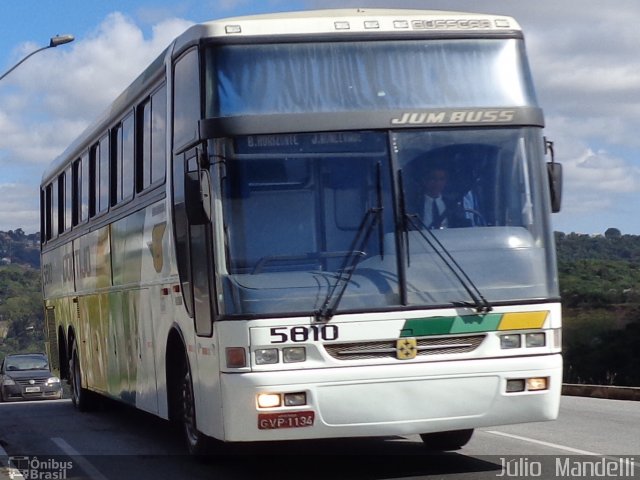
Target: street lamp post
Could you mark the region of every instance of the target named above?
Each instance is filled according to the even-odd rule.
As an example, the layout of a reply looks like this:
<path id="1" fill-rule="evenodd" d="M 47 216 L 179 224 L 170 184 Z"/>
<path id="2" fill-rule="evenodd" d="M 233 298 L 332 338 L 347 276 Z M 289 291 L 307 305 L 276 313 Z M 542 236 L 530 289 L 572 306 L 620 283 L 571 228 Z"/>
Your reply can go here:
<path id="1" fill-rule="evenodd" d="M 23 63 L 29 58 L 35 54 L 43 50 L 56 47 L 60 45 L 72 42 L 74 39 L 74 35 L 58 35 L 50 39 L 49 45 L 40 48 L 30 53 L 21 60 L 6 72 L 0 76 L 0 80 L 4 79 L 8 75 L 19 66 Z"/>

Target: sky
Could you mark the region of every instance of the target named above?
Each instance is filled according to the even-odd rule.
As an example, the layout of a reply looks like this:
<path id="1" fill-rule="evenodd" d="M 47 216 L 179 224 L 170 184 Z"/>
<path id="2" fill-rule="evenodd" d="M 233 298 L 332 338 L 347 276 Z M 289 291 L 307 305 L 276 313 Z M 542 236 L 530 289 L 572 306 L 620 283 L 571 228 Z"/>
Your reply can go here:
<path id="1" fill-rule="evenodd" d="M 555 143 L 556 160 L 564 165 L 563 210 L 551 217 L 554 230 L 598 235 L 613 226 L 625 234 L 640 235 L 640 144 L 640 29 L 636 23 L 640 15 L 640 1 L 620 0 L 605 3 L 601 0 L 538 0 L 534 2 L 508 0 L 302 0 L 113 0 L 102 2 L 80 0 L 0 1 L 0 76 L 36 48 L 48 45 L 52 35 L 73 34 L 75 42 L 38 52 L 0 82 L 0 232 L 20 228 L 29 234 L 39 231 L 39 183 L 45 169 L 173 39 L 192 24 L 237 15 L 322 8 L 375 7 L 414 8 L 492 13 L 512 16 L 522 25 L 539 102 L 545 113 L 545 135 Z"/>

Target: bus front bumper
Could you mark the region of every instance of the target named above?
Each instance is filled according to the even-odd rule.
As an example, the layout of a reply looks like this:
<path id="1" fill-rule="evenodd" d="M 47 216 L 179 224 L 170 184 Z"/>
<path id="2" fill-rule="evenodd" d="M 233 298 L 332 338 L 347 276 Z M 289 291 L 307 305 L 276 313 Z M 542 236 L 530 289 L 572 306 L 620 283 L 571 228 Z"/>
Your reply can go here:
<path id="1" fill-rule="evenodd" d="M 551 420 L 558 416 L 562 377 L 562 356 L 556 355 L 442 362 L 401 364 L 386 366 L 364 366 L 297 371 L 238 374 L 221 374 L 225 441 L 259 441 L 374 436 L 405 435 Z M 279 395 L 282 400 L 286 394 L 305 394 L 305 405 L 277 406 L 259 409 L 257 397 L 263 393 Z M 547 378 L 547 389 L 534 391 L 507 391 L 507 380 Z M 301 395 L 287 395 L 299 401 Z"/>

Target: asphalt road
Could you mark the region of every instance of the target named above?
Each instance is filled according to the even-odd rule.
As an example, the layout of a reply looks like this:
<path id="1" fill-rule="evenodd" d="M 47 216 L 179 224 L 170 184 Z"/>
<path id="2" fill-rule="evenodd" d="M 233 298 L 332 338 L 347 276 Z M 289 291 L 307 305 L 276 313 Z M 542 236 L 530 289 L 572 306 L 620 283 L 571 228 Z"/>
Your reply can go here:
<path id="1" fill-rule="evenodd" d="M 73 409 L 70 400 L 0 404 L 0 445 L 5 451 L 4 464 L 11 456 L 15 465 L 28 470 L 26 478 L 107 479 L 279 479 L 423 479 L 568 478 L 640 478 L 640 402 L 570 397 L 562 397 L 560 417 L 557 421 L 477 430 L 470 443 L 458 452 L 443 454 L 426 454 L 419 437 L 275 443 L 267 445 L 246 445 L 226 451 L 227 455 L 199 461 L 187 456 L 176 431 L 167 423 L 154 417 L 119 406 L 110 404 L 100 411 L 82 414 Z M 0 469 L 0 480 L 16 470 Z"/>

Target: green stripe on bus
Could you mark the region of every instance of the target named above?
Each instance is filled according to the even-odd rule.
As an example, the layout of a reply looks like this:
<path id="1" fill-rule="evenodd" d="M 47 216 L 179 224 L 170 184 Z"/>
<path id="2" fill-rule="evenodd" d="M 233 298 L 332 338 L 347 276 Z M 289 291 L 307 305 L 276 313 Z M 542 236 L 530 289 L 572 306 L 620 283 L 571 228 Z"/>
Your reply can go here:
<path id="1" fill-rule="evenodd" d="M 497 330 L 500 322 L 502 318 L 502 314 L 488 314 L 484 315 L 472 315 L 456 317 L 450 333 L 469 333 L 493 331 Z"/>
<path id="2" fill-rule="evenodd" d="M 485 315 L 473 315 L 450 317 L 433 317 L 413 319 L 406 320 L 401 332 L 400 337 L 414 337 L 436 335 L 470 333 L 492 331 L 496 331 L 502 318 L 502 314 L 487 314 Z"/>

